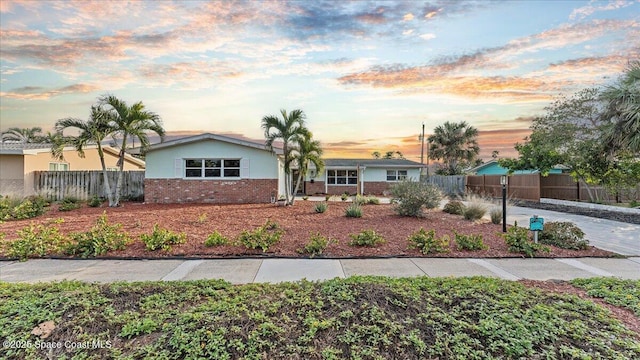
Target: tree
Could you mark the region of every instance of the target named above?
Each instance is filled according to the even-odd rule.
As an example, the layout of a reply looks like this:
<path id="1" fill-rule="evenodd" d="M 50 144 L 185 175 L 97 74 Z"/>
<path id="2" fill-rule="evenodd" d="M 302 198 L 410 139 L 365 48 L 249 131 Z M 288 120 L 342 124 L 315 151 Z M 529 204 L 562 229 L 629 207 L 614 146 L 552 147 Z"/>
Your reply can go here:
<path id="1" fill-rule="evenodd" d="M 378 159 L 382 158 L 383 159 L 406 159 L 401 151 L 395 151 L 389 150 L 391 151 L 386 151 L 384 155 L 380 155 L 382 154 L 378 151 L 375 151 L 371 154 L 373 158 Z"/>
<path id="2" fill-rule="evenodd" d="M 637 60 L 630 63 L 625 72 L 617 82 L 612 86 L 607 87 L 602 93 L 601 98 L 607 102 L 607 109 L 604 116 L 613 119 L 613 126 L 606 132 L 605 143 L 610 154 L 622 150 L 628 150 L 636 153 L 640 153 L 640 61 Z"/>
<path id="3" fill-rule="evenodd" d="M 603 134 L 612 122 L 602 115 L 604 110 L 604 104 L 599 97 L 598 89 L 590 88 L 577 92 L 570 97 L 562 96 L 558 98 L 550 105 L 545 108 L 546 114 L 535 118 L 531 126 L 532 134 L 526 139 L 526 143 L 516 145 L 519 155 L 519 159 L 502 159 L 498 162 L 510 171 L 530 169 L 538 169 L 545 177 L 554 166 L 561 164 L 569 168 L 573 177 L 584 182 L 591 201 L 597 201 L 598 194 L 592 191 L 591 185 L 601 184 L 609 165 L 602 140 Z"/>
<path id="4" fill-rule="evenodd" d="M 143 102 L 137 102 L 130 106 L 124 101 L 112 95 L 104 95 L 99 100 L 99 105 L 106 115 L 113 130 L 112 134 L 119 142 L 120 148 L 118 164 L 119 168 L 115 187 L 114 202 L 112 206 L 118 206 L 123 179 L 123 174 L 128 138 L 138 139 L 142 152 L 150 146 L 148 135 L 149 132 L 153 132 L 160 136 L 161 141 L 163 141 L 165 133 L 160 117 L 156 113 L 146 110 Z"/>
<path id="5" fill-rule="evenodd" d="M 63 149 L 66 144 L 75 147 L 80 157 L 84 157 L 84 149 L 86 145 L 92 144 L 96 145 L 101 164 L 104 183 L 104 188 L 108 198 L 109 206 L 115 206 L 114 196 L 111 190 L 103 151 L 102 142 L 111 134 L 115 131 L 110 122 L 109 113 L 98 106 L 92 106 L 89 120 L 85 121 L 75 118 L 66 118 L 58 120 L 55 125 L 58 140 L 54 141 L 52 148 L 52 155 L 57 158 L 63 159 Z M 78 135 L 73 137 L 69 136 L 63 136 L 64 130 L 74 128 L 80 131 Z"/>
<path id="6" fill-rule="evenodd" d="M 477 142 L 478 130 L 474 127 L 463 121 L 458 123 L 446 122 L 442 125 L 435 128 L 434 133 L 428 137 L 429 149 L 429 158 L 436 160 L 442 159 L 444 166 L 440 172 L 446 175 L 452 175 L 461 174 L 463 165 L 470 163 L 476 158 L 480 150 Z"/>
<path id="7" fill-rule="evenodd" d="M 320 172 L 324 166 L 324 162 L 321 157 L 323 153 L 320 142 L 312 139 L 312 133 L 308 130 L 303 132 L 303 134 L 296 139 L 295 143 L 291 148 L 292 155 L 291 160 L 297 165 L 299 172 L 295 187 L 293 194 L 296 194 L 303 179 L 308 170 L 310 164 L 313 164 L 317 172 Z M 292 196 L 290 205 L 294 203 L 295 196 Z"/>
<path id="8" fill-rule="evenodd" d="M 282 119 L 272 115 L 263 116 L 261 126 L 264 130 L 264 135 L 266 139 L 265 145 L 272 151 L 274 151 L 273 145 L 276 140 L 280 139 L 283 143 L 284 170 L 285 172 L 285 199 L 287 204 L 290 204 L 291 192 L 290 180 L 291 166 L 291 147 L 295 145 L 299 138 L 303 136 L 306 131 L 305 124 L 305 115 L 303 111 L 299 109 L 294 110 L 289 113 L 284 109 L 280 109 Z"/>
<path id="9" fill-rule="evenodd" d="M 38 127 L 26 128 L 21 128 L 13 127 L 4 132 L 2 132 L 1 137 L 2 142 L 7 142 L 30 143 L 35 143 L 40 142 L 40 138 L 39 133 L 42 133 L 42 128 Z"/>

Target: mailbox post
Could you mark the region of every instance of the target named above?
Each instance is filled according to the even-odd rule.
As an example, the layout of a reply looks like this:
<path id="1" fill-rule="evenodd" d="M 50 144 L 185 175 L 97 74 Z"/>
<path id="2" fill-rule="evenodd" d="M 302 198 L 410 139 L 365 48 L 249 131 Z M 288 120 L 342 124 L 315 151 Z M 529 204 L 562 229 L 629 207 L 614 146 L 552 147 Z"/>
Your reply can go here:
<path id="1" fill-rule="evenodd" d="M 534 242 L 538 244 L 538 232 L 543 230 L 544 226 L 544 219 L 535 215 L 530 219 L 530 224 L 529 229 L 534 232 Z"/>

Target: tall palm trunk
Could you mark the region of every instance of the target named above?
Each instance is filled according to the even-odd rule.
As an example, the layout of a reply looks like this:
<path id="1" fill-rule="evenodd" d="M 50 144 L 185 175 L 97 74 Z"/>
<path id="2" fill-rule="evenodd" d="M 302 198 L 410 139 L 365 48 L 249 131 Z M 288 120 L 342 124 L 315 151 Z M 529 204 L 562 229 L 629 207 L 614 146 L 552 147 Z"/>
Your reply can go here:
<path id="1" fill-rule="evenodd" d="M 115 207 L 119 206 L 120 197 L 123 180 L 123 176 L 125 157 L 126 151 L 125 153 L 127 137 L 126 133 L 124 133 L 122 141 L 122 146 L 121 151 L 119 155 L 119 163 L 120 161 L 119 167 L 118 174 L 115 187 L 114 201 L 113 205 L 109 206 Z"/>
<path id="2" fill-rule="evenodd" d="M 298 192 L 300 185 L 304 175 L 304 171 L 301 169 L 298 176 L 291 200 L 289 204 L 292 205 L 293 205 L 295 201 L 295 197 Z"/>
<path id="3" fill-rule="evenodd" d="M 106 165 L 104 157 L 104 154 L 101 146 L 98 142 L 98 151 L 101 164 L 104 184 L 104 189 L 108 199 L 109 205 L 110 207 L 113 206 L 114 202 L 113 194 L 112 194 L 109 180 L 108 173 L 106 169 Z"/>

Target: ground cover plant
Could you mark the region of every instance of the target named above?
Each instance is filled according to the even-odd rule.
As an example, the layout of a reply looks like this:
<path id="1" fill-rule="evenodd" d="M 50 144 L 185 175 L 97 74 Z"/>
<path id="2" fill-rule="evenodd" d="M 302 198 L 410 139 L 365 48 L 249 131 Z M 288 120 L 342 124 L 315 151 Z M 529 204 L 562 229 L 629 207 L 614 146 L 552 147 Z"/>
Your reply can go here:
<path id="1" fill-rule="evenodd" d="M 608 303 L 626 308 L 632 311 L 636 316 L 640 317 L 640 280 L 624 280 L 613 278 L 592 278 L 590 279 L 575 279 L 571 281 L 571 284 L 586 290 L 588 295 L 604 299 Z"/>
<path id="2" fill-rule="evenodd" d="M 431 230 L 427 231 L 422 228 L 408 237 L 409 248 L 415 248 L 420 250 L 423 254 L 440 253 L 444 253 L 449 252 L 449 244 L 450 240 L 448 236 L 446 235 L 439 237 L 436 236 L 435 230 Z"/>
<path id="3" fill-rule="evenodd" d="M 110 251 L 116 251 L 123 250 L 131 241 L 129 235 L 122 231 L 122 224 L 109 224 L 105 211 L 97 220 L 95 225 L 87 232 L 80 232 L 71 234 L 71 240 L 69 244 L 65 246 L 65 253 L 71 255 L 76 255 L 83 258 L 92 257 L 103 255 Z"/>
<path id="4" fill-rule="evenodd" d="M 4 343 L 3 356 L 8 359 L 83 358 L 236 359 L 303 359 L 427 359 L 545 358 L 550 359 L 637 359 L 640 355 L 640 338 L 605 308 L 589 300 L 570 295 L 530 288 L 520 283 L 490 278 L 427 278 L 395 279 L 379 277 L 353 277 L 315 283 L 303 281 L 294 283 L 233 285 L 219 280 L 183 282 L 161 282 L 94 284 L 75 282 L 24 284 L 0 283 L 0 338 Z M 33 335 L 34 329 L 48 323 L 45 334 Z M 62 346 L 49 349 L 36 345 L 59 342 Z M 90 349 L 62 344 L 90 344 Z"/>
<path id="5" fill-rule="evenodd" d="M 17 220 L 33 218 L 43 214 L 46 210 L 46 208 L 49 204 L 42 196 L 31 196 L 23 199 L 7 196 L 0 197 L 0 221 Z"/>
<path id="6" fill-rule="evenodd" d="M 461 234 L 472 235 L 482 235 L 483 242 L 490 248 L 474 252 L 473 257 L 521 257 L 519 253 L 510 253 L 501 232 L 501 226 L 492 224 L 487 220 L 477 222 L 465 221 L 462 216 L 448 214 L 438 209 L 425 210 L 422 217 L 404 217 L 395 213 L 393 204 L 363 205 L 362 217 L 357 219 L 347 218 L 344 213 L 352 201 L 342 202 L 338 200 L 330 203 L 323 214 L 315 213 L 314 204 L 301 201 L 291 206 L 281 207 L 271 204 L 218 205 L 212 204 L 148 204 L 128 203 L 116 208 L 94 208 L 84 204 L 82 208 L 60 213 L 54 204 L 45 214 L 31 219 L 0 222 L 0 232 L 6 235 L 0 246 L 0 257 L 9 257 L 7 246 L 20 238 L 20 230 L 32 226 L 57 226 L 62 235 L 69 237 L 74 233 L 88 233 L 105 211 L 110 224 L 122 224 L 121 230 L 133 240 L 122 250 L 113 250 L 99 256 L 113 257 L 160 258 L 172 256 L 190 256 L 208 258 L 243 256 L 271 256 L 298 257 L 307 256 L 297 251 L 306 245 L 310 233 L 319 233 L 338 242 L 326 248 L 322 255 L 329 257 L 377 256 L 456 257 L 469 257 L 469 252 L 451 245 L 449 253 L 432 252 L 426 255 L 416 248 L 408 248 L 407 238 L 421 228 L 435 231 L 438 237 L 447 236 L 454 242 L 454 230 Z M 175 233 L 185 232 L 186 236 L 184 243 L 164 251 L 148 251 L 140 235 L 152 234 L 154 224 L 159 224 L 164 228 Z M 265 224 L 269 220 L 278 224 L 278 230 L 267 230 L 282 232 L 278 241 L 269 245 L 265 254 L 260 247 L 248 248 L 237 241 L 243 232 L 251 232 Z M 589 246 L 586 250 L 572 250 L 549 246 L 550 252 L 539 252 L 534 256 L 557 257 L 610 256 L 612 253 Z M 386 242 L 374 248 L 349 246 L 350 234 L 356 234 L 364 230 L 373 230 L 385 238 Z M 229 239 L 228 243 L 209 247 L 205 245 L 207 238 L 215 232 Z M 45 256 L 66 256 L 63 252 L 50 250 Z M 60 218 L 64 221 L 59 224 L 49 224 L 51 218 Z"/>
<path id="7" fill-rule="evenodd" d="M 166 251 L 170 251 L 173 245 L 184 243 L 186 240 L 186 233 L 177 233 L 167 229 L 159 227 L 156 223 L 151 234 L 142 234 L 141 238 L 145 245 L 147 250 L 151 251 L 162 250 Z"/>
<path id="8" fill-rule="evenodd" d="M 17 232 L 18 239 L 10 242 L 3 242 L 4 250 L 9 258 L 17 258 L 24 261 L 31 257 L 43 257 L 47 255 L 60 253 L 68 243 L 69 239 L 65 235 L 60 232 L 59 225 L 63 223 L 64 219 L 55 219 L 42 224 L 32 223 Z"/>
<path id="9" fill-rule="evenodd" d="M 529 231 L 527 228 L 519 227 L 516 222 L 513 227 L 508 228 L 507 233 L 502 235 L 504 238 L 510 252 L 523 254 L 528 257 L 535 257 L 540 251 L 549 252 L 550 248 L 534 242 L 529 239 Z"/>

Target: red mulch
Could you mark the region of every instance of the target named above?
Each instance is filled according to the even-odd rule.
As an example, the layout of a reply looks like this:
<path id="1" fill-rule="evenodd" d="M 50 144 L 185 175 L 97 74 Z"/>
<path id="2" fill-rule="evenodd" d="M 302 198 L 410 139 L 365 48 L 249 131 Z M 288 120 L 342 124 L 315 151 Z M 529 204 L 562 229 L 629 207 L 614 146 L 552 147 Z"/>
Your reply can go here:
<path id="1" fill-rule="evenodd" d="M 521 257 L 521 255 L 509 252 L 501 235 L 502 226 L 485 221 L 477 222 L 468 221 L 460 216 L 447 214 L 439 210 L 429 211 L 425 218 L 400 217 L 393 212 L 392 205 L 363 205 L 363 218 L 347 218 L 344 213 L 348 203 L 329 202 L 328 210 L 321 214 L 314 212 L 314 202 L 298 201 L 294 206 L 282 207 L 271 204 L 217 205 L 209 204 L 146 204 L 129 202 L 118 208 L 101 207 L 97 208 L 86 207 L 66 212 L 58 211 L 54 204 L 45 215 L 32 219 L 0 223 L 0 232 L 4 232 L 7 240 L 16 239 L 18 230 L 32 223 L 45 223 L 50 220 L 61 218 L 65 221 L 58 226 L 63 233 L 87 231 L 105 211 L 110 224 L 118 223 L 123 225 L 123 230 L 130 234 L 135 241 L 125 250 L 109 253 L 109 257 L 142 257 L 153 258 L 175 256 L 212 258 L 242 256 L 303 257 L 297 251 L 308 242 L 310 235 L 317 232 L 338 241 L 327 248 L 324 257 L 390 257 L 397 256 L 424 257 L 418 250 L 408 248 L 407 236 L 422 227 L 428 230 L 435 229 L 438 236 L 447 235 L 451 238 L 449 253 L 427 255 L 431 257 Z M 252 230 L 264 224 L 268 219 L 277 222 L 284 233 L 280 241 L 264 254 L 259 250 L 248 250 L 242 246 L 204 247 L 204 239 L 215 230 L 232 239 L 236 238 L 243 230 Z M 178 232 L 186 232 L 187 243 L 175 246 L 170 252 L 158 251 L 149 253 L 138 235 L 151 232 L 154 224 Z M 453 240 L 453 230 L 463 234 L 481 234 L 488 249 L 481 251 L 458 251 Z M 349 246 L 350 234 L 355 234 L 367 229 L 372 229 L 386 238 L 386 243 L 374 248 Z M 539 257 L 606 257 L 615 254 L 592 247 L 586 250 L 578 251 L 550 247 L 550 253 L 540 252 Z"/>

